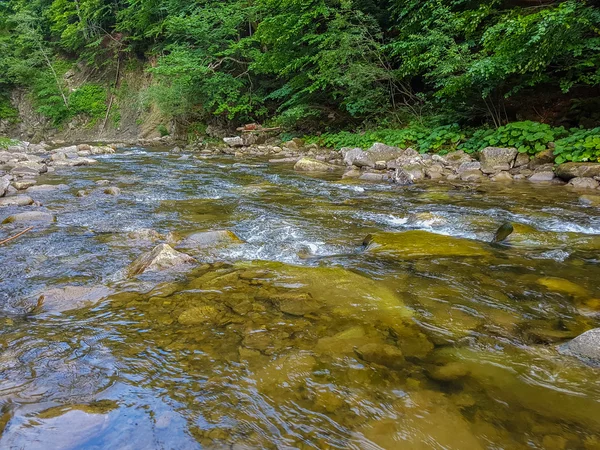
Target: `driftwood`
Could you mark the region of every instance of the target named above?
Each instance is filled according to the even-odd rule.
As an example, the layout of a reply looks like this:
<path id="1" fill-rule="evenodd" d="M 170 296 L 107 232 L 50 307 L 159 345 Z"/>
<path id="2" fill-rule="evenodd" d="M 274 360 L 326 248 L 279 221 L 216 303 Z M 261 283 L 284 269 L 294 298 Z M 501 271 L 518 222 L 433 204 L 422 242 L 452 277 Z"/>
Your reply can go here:
<path id="1" fill-rule="evenodd" d="M 33 226 L 26 229 L 11 237 L 4 240 L 0 241 L 0 245 L 2 245 L 11 241 L 21 236 L 34 228 Z"/>

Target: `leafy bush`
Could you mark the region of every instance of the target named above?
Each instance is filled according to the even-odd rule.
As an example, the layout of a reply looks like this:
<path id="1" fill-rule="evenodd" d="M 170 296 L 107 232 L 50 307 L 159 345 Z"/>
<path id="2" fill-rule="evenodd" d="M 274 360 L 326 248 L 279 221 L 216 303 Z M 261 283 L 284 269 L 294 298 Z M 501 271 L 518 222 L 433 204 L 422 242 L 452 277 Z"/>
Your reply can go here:
<path id="1" fill-rule="evenodd" d="M 0 137 L 0 149 L 5 149 L 12 145 L 14 145 L 18 144 L 18 141 L 4 137 Z"/>
<path id="2" fill-rule="evenodd" d="M 162 138 L 163 137 L 170 135 L 170 133 L 166 126 L 164 124 L 160 124 L 159 126 L 158 124 L 157 130 L 160 134 Z"/>
<path id="3" fill-rule="evenodd" d="M 96 84 L 89 83 L 83 85 L 72 93 L 69 98 L 69 115 L 74 116 L 81 114 L 87 115 L 93 120 L 101 118 L 106 114 L 107 106 L 106 102 L 107 94 L 106 89 L 101 86 Z"/>
<path id="4" fill-rule="evenodd" d="M 18 120 L 18 112 L 11 104 L 9 99 L 5 96 L 0 95 L 0 120 L 7 120 L 11 122 L 14 122 Z"/>
<path id="5" fill-rule="evenodd" d="M 589 161 L 596 162 L 600 162 L 600 127 L 593 129 L 577 129 L 568 136 L 556 141 L 556 146 L 554 153 L 556 156 L 556 163 L 560 164 L 567 161 L 580 162 L 585 162 Z"/>
<path id="6" fill-rule="evenodd" d="M 318 143 L 322 146 L 339 149 L 343 147 L 353 147 L 368 148 L 377 142 L 402 148 L 412 147 L 423 153 L 430 151 L 438 152 L 454 150 L 464 138 L 464 134 L 460 130 L 458 125 L 454 124 L 428 129 L 420 125 L 414 125 L 401 129 L 387 129 L 367 131 L 360 133 L 355 133 L 344 131 L 336 133 L 326 133 L 318 137 L 308 137 L 306 141 Z"/>
<path id="7" fill-rule="evenodd" d="M 479 150 L 489 146 L 498 147 L 514 147 L 521 153 L 535 154 L 546 149 L 548 144 L 563 136 L 567 135 L 567 130 L 563 127 L 554 128 L 549 125 L 541 123 L 529 121 L 522 122 L 514 122 L 499 128 L 491 133 L 483 132 L 477 133 L 462 147 L 471 152 Z"/>
<path id="8" fill-rule="evenodd" d="M 474 153 L 486 147 L 488 142 L 488 138 L 493 134 L 494 134 L 495 130 L 488 128 L 482 128 L 473 132 L 470 138 L 459 146 L 459 149 L 464 151 L 470 154 Z"/>

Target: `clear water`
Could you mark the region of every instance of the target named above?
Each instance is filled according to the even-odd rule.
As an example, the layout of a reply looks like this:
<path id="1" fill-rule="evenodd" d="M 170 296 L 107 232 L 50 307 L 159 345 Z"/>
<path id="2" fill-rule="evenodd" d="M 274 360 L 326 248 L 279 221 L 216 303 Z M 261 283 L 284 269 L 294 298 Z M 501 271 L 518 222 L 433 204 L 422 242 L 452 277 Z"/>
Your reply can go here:
<path id="1" fill-rule="evenodd" d="M 340 180 L 340 174 L 317 176 L 294 173 L 291 165 L 271 166 L 262 161 L 209 158 L 180 160 L 178 155 L 139 148 L 101 157 L 98 166 L 62 169 L 39 182 L 69 185 L 69 189 L 34 195 L 58 221 L 36 229 L 0 249 L 0 447 L 36 449 L 185 449 L 190 448 L 521 449 L 600 449 L 600 371 L 557 353 L 556 346 L 588 329 L 600 326 L 599 209 L 580 205 L 576 191 L 525 184 L 471 186 L 431 183 L 402 188 Z M 124 267 L 159 243 L 132 237 L 131 231 L 153 228 L 171 241 L 200 230 L 231 229 L 245 242 L 198 252 L 199 267 L 190 272 L 126 279 Z M 110 288 L 112 295 L 77 309 L 35 307 L 39 296 L 50 289 L 77 285 Z M 453 253 L 427 233 L 409 233 L 411 252 L 366 250 L 361 245 L 366 235 L 415 230 L 452 237 Z M 516 225 L 508 246 L 487 245 L 499 225 L 508 219 Z M 120 197 L 106 196 L 95 182 L 104 178 L 122 189 Z M 11 236 L 24 225 L 1 225 L 0 236 Z M 0 219 L 33 206 L 1 209 Z M 84 198 L 74 196 L 82 188 L 91 192 Z"/>

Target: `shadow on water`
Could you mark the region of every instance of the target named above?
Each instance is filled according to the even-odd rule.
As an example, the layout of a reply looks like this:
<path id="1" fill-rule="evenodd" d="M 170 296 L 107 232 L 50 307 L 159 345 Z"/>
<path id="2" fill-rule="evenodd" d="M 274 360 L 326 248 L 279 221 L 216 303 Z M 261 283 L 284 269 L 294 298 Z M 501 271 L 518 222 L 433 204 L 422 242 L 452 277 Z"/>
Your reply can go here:
<path id="1" fill-rule="evenodd" d="M 482 185 L 475 188 L 437 184 L 401 188 L 341 181 L 335 176 L 310 176 L 294 173 L 289 166 L 269 166 L 260 161 L 245 163 L 224 159 L 186 159 L 164 152 L 135 149 L 104 157 L 99 165 L 47 174 L 44 184 L 69 184 L 69 189 L 40 193 L 36 199 L 58 218 L 0 249 L 0 369 L 0 447 L 37 449 L 164 448 L 243 448 L 466 449 L 489 448 L 600 449 L 600 371 L 558 354 L 555 346 L 600 324 L 599 266 L 600 220 L 599 210 L 578 205 L 576 193 L 564 189 L 529 186 Z M 160 279 L 147 276 L 126 281 L 122 268 L 159 242 L 177 242 L 194 231 L 232 229 L 244 243 L 218 246 L 196 254 L 201 264 L 191 272 Z M 79 309 L 34 307 L 40 293 L 71 285 L 95 286 L 103 300 L 81 302 Z M 499 226 L 510 219 L 515 231 L 505 244 L 488 245 Z M 121 196 L 106 196 L 96 181 L 105 179 L 122 190 Z M 0 228 L 6 236 L 20 229 L 18 224 Z M 0 220 L 18 210 L 4 208 Z M 74 197 L 78 190 L 87 190 L 87 197 Z"/>

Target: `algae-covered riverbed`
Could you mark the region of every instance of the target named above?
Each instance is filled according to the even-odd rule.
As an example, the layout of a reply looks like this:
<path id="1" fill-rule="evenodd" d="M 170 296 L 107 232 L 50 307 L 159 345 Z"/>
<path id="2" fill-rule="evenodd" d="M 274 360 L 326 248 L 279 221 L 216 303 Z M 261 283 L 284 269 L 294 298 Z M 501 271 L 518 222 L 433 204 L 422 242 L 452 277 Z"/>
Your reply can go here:
<path id="1" fill-rule="evenodd" d="M 100 157 L 100 165 L 59 170 L 45 176 L 44 183 L 69 186 L 35 194 L 44 206 L 12 206 L 0 209 L 0 220 L 18 211 L 41 209 L 57 217 L 0 249 L 0 448 L 42 449 L 333 448 L 376 449 L 596 449 L 600 448 L 600 370 L 557 352 L 557 346 L 600 324 L 599 209 L 579 204 L 577 192 L 549 186 L 486 184 L 476 186 L 431 183 L 407 187 L 340 181 L 340 174 L 312 175 L 294 173 L 291 165 L 271 166 L 263 162 L 213 158 L 192 158 L 139 148 Z M 189 270 L 128 277 L 126 267 L 140 255 L 165 241 L 177 249 L 192 232 L 227 229 L 237 236 L 194 250 L 180 248 L 199 262 Z M 506 244 L 489 244 L 498 226 L 510 220 L 516 229 Z M 23 230 L 23 223 L 2 225 L 3 237 Z M 120 188 L 120 195 L 106 195 L 98 179 Z"/>

